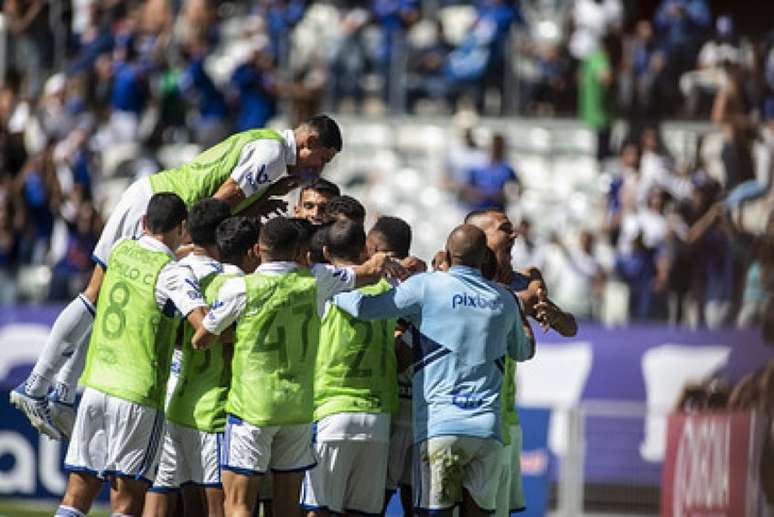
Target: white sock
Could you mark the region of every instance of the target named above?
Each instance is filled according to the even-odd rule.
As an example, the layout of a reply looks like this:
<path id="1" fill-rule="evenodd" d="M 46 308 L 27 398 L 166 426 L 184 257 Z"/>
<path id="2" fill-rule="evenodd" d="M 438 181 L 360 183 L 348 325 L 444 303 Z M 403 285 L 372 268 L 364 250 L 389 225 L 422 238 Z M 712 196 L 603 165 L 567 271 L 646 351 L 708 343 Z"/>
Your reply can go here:
<path id="1" fill-rule="evenodd" d="M 75 352 L 78 345 L 82 343 L 84 336 L 88 333 L 92 326 L 95 310 L 93 305 L 81 294 L 69 304 L 65 308 L 58 316 L 44 345 L 43 350 L 35 365 L 25 388 L 29 395 L 37 397 L 46 396 L 51 381 L 67 361 Z"/>
<path id="2" fill-rule="evenodd" d="M 54 391 L 57 392 L 59 400 L 70 405 L 74 402 L 76 393 L 77 382 L 84 368 L 87 351 L 91 332 L 87 331 L 73 354 L 67 361 L 61 369 L 54 383 Z"/>
<path id="3" fill-rule="evenodd" d="M 86 517 L 86 514 L 71 506 L 60 505 L 57 510 L 54 517 Z"/>

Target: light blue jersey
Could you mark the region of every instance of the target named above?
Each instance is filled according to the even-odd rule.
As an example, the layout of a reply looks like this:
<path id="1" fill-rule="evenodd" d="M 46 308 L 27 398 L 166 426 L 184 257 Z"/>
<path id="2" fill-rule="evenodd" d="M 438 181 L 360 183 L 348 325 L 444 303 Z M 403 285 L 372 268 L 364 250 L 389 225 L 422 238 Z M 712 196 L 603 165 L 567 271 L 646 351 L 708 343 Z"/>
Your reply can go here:
<path id="1" fill-rule="evenodd" d="M 501 439 L 500 418 L 500 397 L 505 353 L 520 361 L 529 359 L 534 352 L 523 331 L 520 310 L 513 296 L 504 288 L 483 278 L 478 270 L 455 265 L 448 273 L 437 272 L 415 275 L 393 290 L 372 297 L 355 291 L 335 296 L 334 303 L 357 318 L 366 320 L 403 317 L 412 324 L 414 354 L 413 375 L 413 407 L 414 441 L 419 442 L 433 436 L 454 435 Z"/>

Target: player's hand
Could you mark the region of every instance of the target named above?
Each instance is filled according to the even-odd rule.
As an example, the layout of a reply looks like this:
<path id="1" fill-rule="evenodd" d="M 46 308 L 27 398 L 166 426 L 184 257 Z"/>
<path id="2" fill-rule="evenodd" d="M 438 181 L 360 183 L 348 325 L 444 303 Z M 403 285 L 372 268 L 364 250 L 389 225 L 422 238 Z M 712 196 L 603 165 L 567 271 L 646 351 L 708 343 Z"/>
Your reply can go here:
<path id="1" fill-rule="evenodd" d="M 261 217 L 267 217 L 271 215 L 280 216 L 284 215 L 288 207 L 288 203 L 282 199 L 270 197 L 260 202 L 259 212 Z"/>
<path id="2" fill-rule="evenodd" d="M 284 176 L 270 185 L 267 191 L 267 196 L 285 196 L 301 184 L 301 179 L 295 176 Z"/>
<path id="3" fill-rule="evenodd" d="M 545 333 L 550 329 L 551 325 L 558 315 L 556 312 L 556 307 L 548 301 L 546 290 L 541 288 L 537 290 L 538 301 L 535 305 L 534 309 L 536 318 Z"/>
<path id="4" fill-rule="evenodd" d="M 412 274 L 419 273 L 427 271 L 427 263 L 421 259 L 415 256 L 409 256 L 400 261 L 400 265 Z"/>
<path id="5" fill-rule="evenodd" d="M 397 261 L 392 256 L 392 254 L 383 252 L 377 252 L 372 255 L 368 262 L 375 273 L 388 276 L 395 279 L 403 280 L 409 276 L 408 271 Z"/>

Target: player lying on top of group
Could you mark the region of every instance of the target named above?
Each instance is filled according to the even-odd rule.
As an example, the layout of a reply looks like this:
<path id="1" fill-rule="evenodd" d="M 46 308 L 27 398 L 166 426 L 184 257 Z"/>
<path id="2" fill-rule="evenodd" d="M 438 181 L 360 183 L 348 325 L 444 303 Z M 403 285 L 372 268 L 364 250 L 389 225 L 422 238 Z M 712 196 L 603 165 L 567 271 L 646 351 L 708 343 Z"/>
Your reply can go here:
<path id="1" fill-rule="evenodd" d="M 342 148 L 341 134 L 336 122 L 323 114 L 312 118 L 295 129 L 278 132 L 267 129 L 250 130 L 236 134 L 200 154 L 192 161 L 176 169 L 165 171 L 137 180 L 125 192 L 111 213 L 92 255 L 96 265 L 89 283 L 85 290 L 62 311 L 56 320 L 31 375 L 11 393 L 11 402 L 26 415 L 35 428 L 53 438 L 68 437 L 73 424 L 76 381 L 82 372 L 86 346 L 94 319 L 96 301 L 100 292 L 112 247 L 121 238 L 139 238 L 143 231 L 141 220 L 152 194 L 162 192 L 172 192 L 178 195 L 189 209 L 196 201 L 212 196 L 227 203 L 232 213 L 243 215 L 264 215 L 284 206 L 283 202 L 268 196 L 285 194 L 302 180 L 318 176 L 324 167 Z"/>

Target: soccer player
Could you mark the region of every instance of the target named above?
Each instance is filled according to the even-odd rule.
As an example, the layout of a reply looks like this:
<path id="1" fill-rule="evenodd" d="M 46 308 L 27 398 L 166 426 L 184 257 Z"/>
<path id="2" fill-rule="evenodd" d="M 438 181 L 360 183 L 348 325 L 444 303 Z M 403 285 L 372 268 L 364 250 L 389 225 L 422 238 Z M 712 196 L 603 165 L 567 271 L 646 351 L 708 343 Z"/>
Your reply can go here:
<path id="1" fill-rule="evenodd" d="M 485 209 L 472 212 L 466 216 L 465 222 L 473 225 L 484 231 L 487 238 L 487 245 L 497 259 L 497 279 L 513 293 L 517 295 L 525 305 L 527 313 L 538 319 L 545 328 L 551 327 L 564 336 L 573 336 L 577 331 L 577 325 L 573 316 L 563 311 L 545 297 L 546 289 L 539 271 L 535 268 L 528 268 L 520 272 L 512 270 L 511 259 L 511 252 L 517 233 L 505 213 L 497 209 Z M 515 406 L 516 392 L 516 362 L 506 357 L 503 387 L 503 417 L 504 429 L 503 434 L 506 451 L 503 455 L 505 473 L 498 491 L 497 517 L 507 516 L 510 512 L 522 511 L 526 506 L 520 467 L 520 456 L 522 440 L 522 430 Z"/>
<path id="2" fill-rule="evenodd" d="M 495 510 L 497 489 L 502 472 L 501 393 L 503 359 L 507 355 L 517 360 L 527 360 L 534 351 L 534 345 L 525 334 L 526 321 L 514 296 L 500 286 L 483 278 L 481 272 L 486 256 L 486 237 L 482 231 L 472 225 L 461 225 L 450 234 L 446 246 L 450 271 L 415 275 L 392 290 L 376 296 L 353 292 L 335 296 L 334 303 L 355 317 L 366 320 L 403 317 L 415 326 L 413 345 L 416 358 L 413 377 L 414 481 L 414 510 L 450 516 L 461 501 L 464 515 L 482 515 Z"/>
<path id="3" fill-rule="evenodd" d="M 166 409 L 166 423 L 158 471 L 145 503 L 144 515 L 162 517 L 175 512 L 178 493 L 182 491 L 185 513 L 191 515 L 191 509 L 207 508 L 210 516 L 223 515 L 223 495 L 220 477 L 220 452 L 225 419 L 225 401 L 230 381 L 230 366 L 231 346 L 219 343 L 205 352 L 194 351 L 191 346 L 194 328 L 184 323 L 182 338 L 182 355 L 178 380 Z M 258 264 L 256 249 L 260 224 L 253 218 L 235 216 L 229 218 L 230 210 L 225 202 L 210 197 L 193 205 L 187 221 L 188 231 L 194 246 L 190 254 L 178 263 L 191 268 L 208 302 L 214 301 L 214 294 L 226 279 L 255 269 Z"/>
<path id="4" fill-rule="evenodd" d="M 366 211 L 364 207 L 359 201 L 352 197 L 347 195 L 343 195 L 334 198 L 330 200 L 326 208 L 326 213 L 328 221 L 335 221 L 343 218 L 351 220 L 361 225 L 365 222 Z"/>
<path id="5" fill-rule="evenodd" d="M 191 162 L 176 169 L 161 172 L 137 181 L 130 186 L 111 213 L 93 253 L 93 258 L 97 264 L 87 288 L 59 314 L 31 375 L 11 393 L 11 402 L 26 415 L 38 430 L 55 439 L 68 434 L 74 411 L 75 382 L 82 368 L 80 364 L 64 366 L 69 360 L 77 362 L 85 356 L 84 349 L 93 321 L 96 302 L 106 270 L 109 251 L 120 238 L 138 238 L 141 233 L 141 219 L 150 198 L 155 193 L 168 191 L 178 194 L 188 206 L 205 197 L 215 197 L 228 203 L 234 213 L 244 210 L 261 198 L 262 203 L 253 205 L 253 212 L 278 208 L 275 203 L 264 200 L 271 195 L 284 195 L 301 179 L 309 175 L 316 176 L 342 147 L 341 135 L 337 123 L 323 114 L 310 119 L 295 129 L 281 132 L 265 129 L 257 129 L 238 133 L 202 153 Z M 288 172 L 293 177 L 277 181 Z"/>
<path id="6" fill-rule="evenodd" d="M 273 509 L 276 516 L 300 515 L 298 500 L 303 472 L 316 464 L 311 438 L 311 424 L 313 416 L 313 394 L 314 364 L 319 339 L 320 319 L 326 300 L 336 293 L 378 281 L 387 267 L 393 267 L 385 253 L 378 253 L 360 266 L 341 268 L 316 264 L 309 269 L 300 267 L 299 229 L 291 220 L 280 217 L 269 220 L 262 228 L 259 243 L 261 264 L 255 273 L 226 281 L 220 289 L 203 326 L 192 339 L 194 347 L 207 347 L 212 339 L 236 322 L 234 353 L 232 364 L 232 381 L 226 405 L 227 417 L 222 478 L 226 498 L 225 509 L 227 515 L 241 517 L 252 515 L 260 474 L 273 473 Z"/>
<path id="7" fill-rule="evenodd" d="M 64 466 L 69 473 L 66 492 L 56 516 L 79 517 L 87 514 L 104 478 L 111 480 L 111 505 L 114 514 L 138 515 L 141 511 L 144 495 L 154 472 L 164 419 L 163 408 L 170 363 L 181 314 L 193 327 L 199 327 L 206 313 L 206 305 L 191 269 L 176 263 L 173 251 L 182 241 L 187 210 L 183 200 L 174 193 L 159 193 L 151 197 L 143 223 L 145 234 L 138 240 L 120 239 L 110 253 L 104 283 L 105 290 L 98 306 L 81 382 L 86 388 L 77 415 Z"/>
<path id="8" fill-rule="evenodd" d="M 312 516 L 334 513 L 355 512 L 365 514 L 377 514 L 381 511 L 387 470 L 391 415 L 398 408 L 397 368 L 394 341 L 395 319 L 367 322 L 357 320 L 329 303 L 322 320 L 314 383 L 314 419 L 317 424 L 315 446 L 318 464 L 306 472 L 301 493 L 301 505 Z M 333 265 L 340 267 L 354 266 L 363 262 L 366 255 L 366 236 L 362 226 L 342 218 L 328 229 L 325 251 Z M 376 284 L 360 288 L 359 292 L 376 294 L 390 289 L 390 283 L 383 279 Z"/>
<path id="9" fill-rule="evenodd" d="M 340 195 L 340 188 L 331 182 L 322 178 L 317 178 L 301 186 L 299 193 L 298 203 L 295 207 L 294 212 L 295 217 L 307 219 L 311 223 L 315 225 L 321 225 L 327 221 L 326 212 L 326 208 L 330 200 Z"/>
<path id="10" fill-rule="evenodd" d="M 400 487 L 400 498 L 405 515 L 412 515 L 411 490 L 411 463 L 413 435 L 411 427 L 411 372 L 409 366 L 412 361 L 411 351 L 405 342 L 410 341 L 411 333 L 407 322 L 399 320 L 395 349 L 399 366 L 398 370 L 399 410 L 391 419 L 390 433 L 389 456 L 386 483 L 385 508 L 394 493 Z M 411 227 L 399 217 L 382 216 L 376 222 L 367 235 L 366 246 L 369 255 L 379 252 L 385 252 L 402 261 L 408 258 L 412 237 Z"/>

